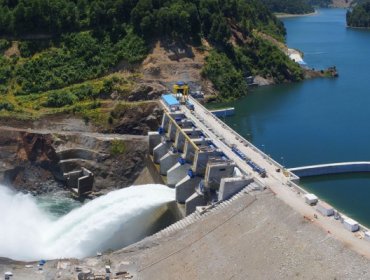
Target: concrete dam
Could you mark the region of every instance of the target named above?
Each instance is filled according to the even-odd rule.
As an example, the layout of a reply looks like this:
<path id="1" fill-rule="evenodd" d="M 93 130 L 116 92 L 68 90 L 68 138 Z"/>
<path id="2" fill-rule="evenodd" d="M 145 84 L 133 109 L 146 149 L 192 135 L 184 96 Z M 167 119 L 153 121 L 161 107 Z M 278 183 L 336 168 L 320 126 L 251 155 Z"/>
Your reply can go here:
<path id="1" fill-rule="evenodd" d="M 95 256 L 93 251 L 89 252 L 90 257 L 81 259 L 60 259 L 50 260 L 44 265 L 42 273 L 26 266 L 0 261 L 0 273 L 11 271 L 19 279 L 63 279 L 285 279 L 300 279 L 304 278 L 327 279 L 340 278 L 350 272 L 353 279 L 367 279 L 370 274 L 366 269 L 370 255 L 370 234 L 366 228 L 345 216 L 299 186 L 299 177 L 266 155 L 225 124 L 190 96 L 191 105 L 180 104 L 172 98 L 161 100 L 165 110 L 159 130 L 149 132 L 148 140 L 153 170 L 172 189 L 162 186 L 175 208 L 179 205 L 185 217 L 155 233 L 127 247 Z M 128 199 L 126 191 L 140 191 L 135 186 L 93 201 L 87 208 L 83 225 L 77 218 L 69 221 L 76 221 L 76 229 L 86 229 L 85 224 L 101 225 L 101 235 L 108 239 L 107 244 L 112 246 L 108 234 L 113 231 L 105 225 L 108 220 L 112 228 L 117 227 L 124 217 L 142 212 L 142 199 L 152 202 L 166 200 L 166 194 L 150 186 L 143 190 L 140 203 L 132 202 L 131 210 L 125 209 Z M 74 243 L 69 244 L 71 249 L 90 248 L 79 241 L 79 234 L 72 233 Z M 64 242 L 71 239 L 61 238 L 59 243 L 52 242 L 56 253 L 65 249 Z M 51 231 L 64 232 L 72 227 L 62 221 L 59 227 L 51 227 Z M 113 212 L 96 211 L 96 207 L 101 207 Z M 143 224 L 150 224 L 143 215 Z M 91 235 L 98 235 L 94 226 Z M 90 208 L 98 216 L 90 215 Z M 50 249 L 42 244 L 39 249 Z M 155 196 L 148 191 L 156 191 Z M 149 204 L 147 212 L 152 212 Z M 161 205 L 159 212 L 165 210 Z M 108 209 L 106 203 L 112 204 Z M 128 234 L 122 233 L 121 238 Z"/>
<path id="2" fill-rule="evenodd" d="M 264 176 L 265 170 L 247 158 L 243 152 L 234 145 L 227 146 L 223 140 L 215 136 L 213 130 L 195 116 L 195 111 L 200 112 L 197 104 L 197 110 L 192 110 L 187 106 L 180 106 L 175 98 L 171 95 L 164 95 L 162 100 L 165 111 L 160 128 L 155 132 L 149 132 L 149 152 L 160 173 L 168 186 L 175 189 L 177 202 L 185 205 L 185 216 L 193 213 L 198 206 L 205 206 L 228 199 L 248 186 L 254 189 L 264 189 L 263 183 L 259 181 L 257 177 L 245 171 L 244 167 L 238 165 L 237 161 L 241 161 L 250 166 L 259 176 Z M 214 115 L 202 108 L 211 121 L 218 120 Z"/>
<path id="3" fill-rule="evenodd" d="M 370 232 L 366 227 L 347 217 L 317 198 L 314 194 L 309 194 L 302 188 L 298 184 L 300 177 L 348 172 L 366 172 L 370 170 L 370 162 L 353 162 L 310 166 L 287 169 L 261 151 L 224 123 L 193 98 L 189 97 L 185 104 L 180 104 L 172 94 L 162 96 L 161 102 L 165 110 L 161 125 L 157 131 L 149 133 L 149 152 L 161 175 L 168 186 L 175 189 L 176 201 L 185 208 L 184 214 L 188 216 L 195 212 L 199 213 L 208 208 L 228 200 L 243 190 L 254 191 L 262 191 L 267 188 L 277 193 L 286 192 L 289 197 L 293 192 L 300 197 L 299 208 L 322 212 L 322 207 L 330 208 L 331 212 L 347 229 L 346 224 L 349 220 L 364 237 L 370 236 Z M 293 201 L 286 200 L 289 205 Z"/>
<path id="4" fill-rule="evenodd" d="M 256 189 L 261 189 L 262 185 L 255 180 L 247 173 L 241 170 L 229 154 L 220 147 L 208 132 L 198 125 L 196 120 L 192 116 L 191 111 L 187 111 L 186 107 L 182 110 L 171 111 L 171 108 L 165 105 L 166 111 L 163 116 L 162 125 L 156 132 L 149 132 L 149 152 L 152 157 L 154 163 L 158 165 L 159 172 L 163 177 L 167 185 L 176 190 L 176 201 L 181 204 L 185 204 L 185 214 L 188 215 L 194 212 L 197 206 L 203 206 L 228 199 L 252 183 Z M 175 98 L 167 94 L 167 99 L 173 99 L 171 104 L 176 104 Z M 242 156 L 241 151 L 238 156 Z"/>

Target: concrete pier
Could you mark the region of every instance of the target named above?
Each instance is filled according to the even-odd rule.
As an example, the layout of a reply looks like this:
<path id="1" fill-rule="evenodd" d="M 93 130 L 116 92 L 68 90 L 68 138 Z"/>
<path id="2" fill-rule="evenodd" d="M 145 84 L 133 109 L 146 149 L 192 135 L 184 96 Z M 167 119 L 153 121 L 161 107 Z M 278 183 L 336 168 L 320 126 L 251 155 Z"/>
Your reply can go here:
<path id="1" fill-rule="evenodd" d="M 220 185 L 222 177 L 223 178 L 228 178 L 232 177 L 234 170 L 235 166 L 236 166 L 234 162 L 230 161 L 212 160 L 214 161 L 209 162 L 206 169 L 205 178 L 205 184 L 207 188 L 212 189 L 218 189 Z"/>
<path id="2" fill-rule="evenodd" d="M 209 163 L 209 158 L 216 158 L 216 157 L 221 155 L 223 153 L 222 152 L 213 148 L 207 147 L 205 147 L 196 152 L 196 153 L 194 157 L 193 164 L 193 170 L 197 176 L 202 176 L 205 174 L 208 162 Z"/>
<path id="3" fill-rule="evenodd" d="M 171 143 L 167 142 L 162 142 L 153 149 L 153 159 L 154 163 L 158 164 L 160 163 L 160 159 L 168 152 L 171 146 Z"/>
<path id="4" fill-rule="evenodd" d="M 197 206 L 202 206 L 212 202 L 218 198 L 222 200 L 230 197 L 243 187 L 247 185 L 252 180 L 246 178 L 242 171 L 235 172 L 236 163 L 228 159 L 223 152 L 203 130 L 195 126 L 193 121 L 187 118 L 184 113 L 172 112 L 170 113 L 165 113 L 162 120 L 162 125 L 158 132 L 153 132 L 149 133 L 149 150 L 153 156 L 153 161 L 159 165 L 159 171 L 162 176 L 166 176 L 166 182 L 168 186 L 176 189 L 176 202 L 185 204 L 187 214 L 194 212 Z M 221 186 L 221 179 L 225 179 L 222 183 L 222 191 L 217 195 Z"/>
<path id="5" fill-rule="evenodd" d="M 205 197 L 202 193 L 198 192 L 194 192 L 185 202 L 185 211 L 186 215 L 189 215 L 195 211 L 197 206 L 203 206 L 207 205 L 207 201 Z"/>
<path id="6" fill-rule="evenodd" d="M 168 131 L 166 135 L 169 140 L 171 141 L 175 141 L 175 140 L 177 129 L 176 123 L 172 122 L 169 125 Z"/>
<path id="7" fill-rule="evenodd" d="M 149 144 L 149 153 L 152 154 L 155 147 L 159 145 L 161 143 L 161 139 L 162 137 L 159 132 L 148 132 Z"/>
<path id="8" fill-rule="evenodd" d="M 179 129 L 176 133 L 175 142 L 174 141 L 174 146 L 179 152 L 183 152 L 184 151 L 184 147 L 186 139 L 184 133 L 182 133 Z"/>
<path id="9" fill-rule="evenodd" d="M 248 185 L 253 182 L 253 178 L 241 177 L 236 177 L 234 178 L 222 178 L 220 183 L 220 187 L 218 195 L 218 200 L 220 201 L 228 199 L 240 191 Z"/>
<path id="10" fill-rule="evenodd" d="M 172 188 L 186 176 L 188 171 L 191 167 L 191 165 L 186 163 L 184 164 L 182 164 L 178 162 L 167 171 L 167 185 Z"/>
<path id="11" fill-rule="evenodd" d="M 197 146 L 193 145 L 195 144 L 190 142 L 191 141 L 186 141 L 184 146 L 184 150 L 183 157 L 184 158 L 186 162 L 192 163 L 194 159 L 195 153 L 196 150 L 198 149 Z"/>
<path id="12" fill-rule="evenodd" d="M 168 152 L 168 153 L 163 156 L 160 160 L 160 174 L 163 175 L 167 175 L 167 171 L 178 162 L 179 154 L 175 152 L 171 151 Z"/>
<path id="13" fill-rule="evenodd" d="M 180 203 L 185 203 L 186 200 L 194 193 L 196 188 L 199 184 L 201 182 L 202 178 L 198 176 L 192 177 L 191 177 L 187 175 L 182 180 L 177 183 L 175 187 L 176 191 L 176 201 Z"/>

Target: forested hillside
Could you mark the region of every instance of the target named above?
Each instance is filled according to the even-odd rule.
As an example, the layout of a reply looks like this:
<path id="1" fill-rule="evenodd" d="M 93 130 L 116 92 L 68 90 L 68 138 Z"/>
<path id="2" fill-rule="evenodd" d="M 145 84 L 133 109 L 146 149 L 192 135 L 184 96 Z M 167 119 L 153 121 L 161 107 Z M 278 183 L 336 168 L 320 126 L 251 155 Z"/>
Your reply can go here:
<path id="1" fill-rule="evenodd" d="M 353 27 L 359 27 L 370 28 L 370 2 L 363 2 L 356 5 L 350 10 L 348 11 L 346 16 L 347 24 L 348 26 Z"/>
<path id="2" fill-rule="evenodd" d="M 259 0 L 161 0 L 0 0 L 0 44 L 0 50 L 5 54 L 0 57 L 0 111 L 13 111 L 31 113 L 48 111 L 44 108 L 67 108 L 75 111 L 100 108 L 99 99 L 108 96 L 109 91 L 129 91 L 136 78 L 111 76 L 117 64 L 123 65 L 134 74 L 141 61 L 150 53 L 153 43 L 159 40 L 185 43 L 204 50 L 203 39 L 212 48 L 205 51 L 209 56 L 202 72 L 204 77 L 212 81 L 216 89 L 221 92 L 219 99 L 235 98 L 245 94 L 248 89 L 244 77 L 257 74 L 273 79 L 277 82 L 292 81 L 303 79 L 302 71 L 297 64 L 293 63 L 274 45 L 256 35 L 256 31 L 264 33 L 280 41 L 284 40 L 285 30 L 283 26 Z"/>
<path id="3" fill-rule="evenodd" d="M 331 4 L 332 0 L 262 0 L 268 7 L 270 10 L 276 13 L 297 14 L 305 14 L 314 12 L 314 8 L 315 6 L 322 7 L 327 7 Z"/>

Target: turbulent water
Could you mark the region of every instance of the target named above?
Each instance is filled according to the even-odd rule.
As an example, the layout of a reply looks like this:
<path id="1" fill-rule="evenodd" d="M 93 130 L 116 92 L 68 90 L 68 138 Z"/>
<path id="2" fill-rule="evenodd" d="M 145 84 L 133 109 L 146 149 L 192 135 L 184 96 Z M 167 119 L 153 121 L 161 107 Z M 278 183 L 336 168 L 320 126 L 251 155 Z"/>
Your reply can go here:
<path id="1" fill-rule="evenodd" d="M 91 201 L 79 208 L 73 210 L 55 221 L 55 216 L 48 214 L 39 207 L 36 201 L 32 196 L 18 193 L 0 185 L 0 256 L 20 260 L 35 260 L 43 258 L 50 259 L 68 257 L 75 257 L 79 258 L 95 254 L 99 251 L 110 249 L 116 249 L 134 242 L 146 236 L 151 230 L 154 224 L 164 213 L 167 209 L 167 204 L 175 199 L 174 190 L 162 185 L 147 185 L 131 187 L 115 191 Z"/>

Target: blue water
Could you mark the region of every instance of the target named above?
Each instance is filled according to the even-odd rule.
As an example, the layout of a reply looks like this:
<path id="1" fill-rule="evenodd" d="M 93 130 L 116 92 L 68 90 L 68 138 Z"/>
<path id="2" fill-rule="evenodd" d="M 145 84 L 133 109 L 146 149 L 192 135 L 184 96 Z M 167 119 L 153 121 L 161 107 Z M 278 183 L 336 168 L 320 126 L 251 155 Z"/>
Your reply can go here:
<path id="1" fill-rule="evenodd" d="M 339 72 L 339 78 L 335 79 L 322 78 L 299 83 L 260 88 L 241 100 L 227 105 L 236 107 L 236 115 L 226 119 L 227 123 L 272 157 L 288 167 L 293 167 L 312 164 L 361 160 L 370 161 L 370 31 L 346 28 L 345 15 L 346 11 L 342 9 L 320 9 L 316 16 L 290 18 L 283 20 L 287 30 L 287 43 L 289 47 L 299 49 L 305 53 L 304 59 L 309 67 L 320 69 L 335 65 Z M 302 180 L 302 185 L 361 222 L 370 225 L 370 177 L 365 174 L 318 177 Z"/>

